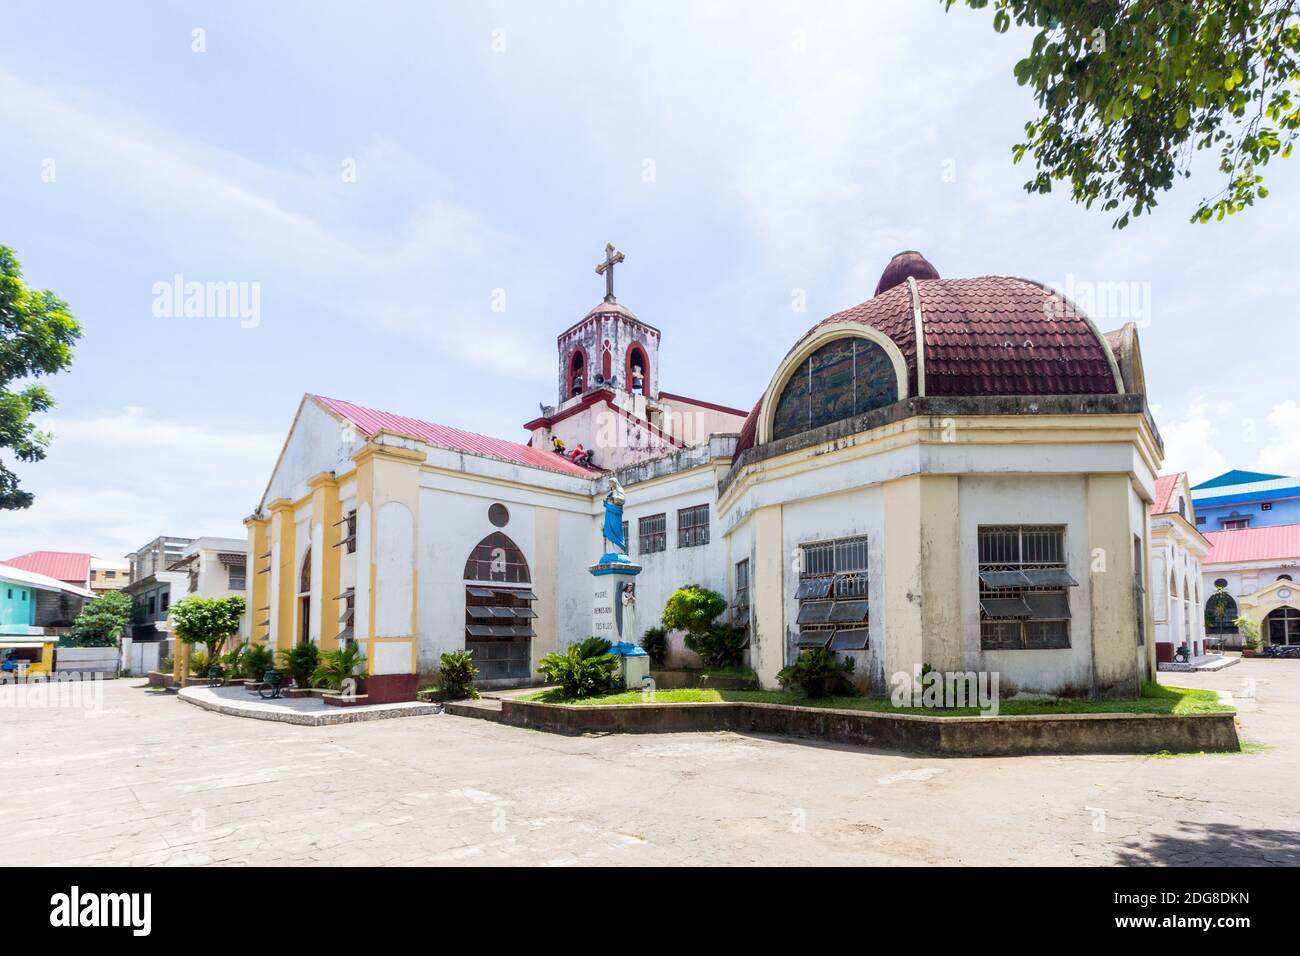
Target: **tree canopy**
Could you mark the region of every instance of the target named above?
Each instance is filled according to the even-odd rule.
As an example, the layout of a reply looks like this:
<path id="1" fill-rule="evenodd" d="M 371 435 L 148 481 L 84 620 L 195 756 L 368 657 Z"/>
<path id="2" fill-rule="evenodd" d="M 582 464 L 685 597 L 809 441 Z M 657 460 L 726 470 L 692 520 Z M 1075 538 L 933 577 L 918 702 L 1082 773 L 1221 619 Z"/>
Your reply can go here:
<path id="1" fill-rule="evenodd" d="M 30 383 L 18 387 L 17 381 L 56 373 L 68 367 L 72 359 L 72 345 L 81 335 L 81 328 L 70 313 L 67 304 L 48 290 L 38 291 L 27 288 L 18 260 L 11 249 L 0 244 L 0 450 L 9 449 L 19 461 L 36 462 L 44 458 L 51 436 L 37 429 L 31 417 L 54 407 L 53 397 L 43 386 Z M 32 504 L 33 495 L 20 489 L 17 476 L 0 460 L 0 511 L 27 508 Z"/>
<path id="2" fill-rule="evenodd" d="M 169 615 L 173 630 L 179 640 L 189 644 L 200 643 L 207 645 L 209 658 L 215 658 L 226 640 L 238 632 L 241 618 L 245 609 L 245 598 L 239 595 L 220 598 L 210 598 L 192 595 L 172 605 Z"/>
<path id="3" fill-rule="evenodd" d="M 95 598 L 86 604 L 72 624 L 69 634 L 72 643 L 76 646 L 116 646 L 124 631 L 131 621 L 133 602 L 131 596 L 118 591 L 110 591 Z"/>
<path id="4" fill-rule="evenodd" d="M 1026 139 L 1012 148 L 1016 163 L 1031 155 L 1037 170 L 1024 187 L 1031 193 L 1050 193 L 1054 181 L 1069 181 L 1073 201 L 1118 213 L 1112 225 L 1123 229 L 1133 217 L 1150 211 L 1178 179 L 1190 177 L 1193 158 L 1200 150 L 1216 150 L 1222 188 L 1202 199 L 1191 221 L 1221 220 L 1268 196 L 1261 170 L 1275 157 L 1289 158 L 1300 124 L 1300 0 L 964 0 L 973 9 L 994 8 L 993 28 L 1005 33 L 1013 22 L 1037 30 L 1027 55 L 1013 69 L 1018 82 L 1033 89 L 1041 113 L 1025 125 Z M 962 0 L 941 0 L 949 10 Z"/>

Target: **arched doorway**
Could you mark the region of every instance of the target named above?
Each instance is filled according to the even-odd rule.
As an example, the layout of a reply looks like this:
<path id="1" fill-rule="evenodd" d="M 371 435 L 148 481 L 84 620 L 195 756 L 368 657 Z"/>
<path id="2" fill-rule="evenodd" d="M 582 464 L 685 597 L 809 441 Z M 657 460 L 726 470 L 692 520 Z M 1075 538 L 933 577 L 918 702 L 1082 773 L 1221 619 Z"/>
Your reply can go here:
<path id="1" fill-rule="evenodd" d="M 487 536 L 474 547 L 465 565 L 465 647 L 472 652 L 474 665 L 479 669 L 479 681 L 528 680 L 531 676 L 531 639 L 536 635 L 531 622 L 537 617 L 532 605 L 537 598 L 528 586 L 531 582 L 529 567 L 521 550 L 505 533 L 497 531 Z"/>
<path id="2" fill-rule="evenodd" d="M 1205 605 L 1205 622 L 1207 634 L 1224 635 L 1235 635 L 1238 629 L 1235 622 L 1239 615 L 1237 603 L 1233 597 L 1225 592 L 1216 591 L 1207 601 Z"/>
<path id="3" fill-rule="evenodd" d="M 1269 644 L 1273 646 L 1300 646 L 1300 610 L 1287 606 L 1282 606 L 1269 613 L 1265 618 L 1263 631 L 1267 637 Z"/>
<path id="4" fill-rule="evenodd" d="M 310 602 L 312 575 L 312 550 L 309 545 L 304 554 L 300 568 L 298 588 L 299 618 L 300 622 L 299 635 L 299 641 L 310 641 Z"/>

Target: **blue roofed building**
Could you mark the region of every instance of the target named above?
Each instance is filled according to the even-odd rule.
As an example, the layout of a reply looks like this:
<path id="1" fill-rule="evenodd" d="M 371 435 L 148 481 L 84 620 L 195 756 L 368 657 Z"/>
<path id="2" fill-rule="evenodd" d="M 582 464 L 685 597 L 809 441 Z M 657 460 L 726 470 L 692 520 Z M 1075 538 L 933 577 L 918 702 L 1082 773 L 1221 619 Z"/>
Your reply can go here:
<path id="1" fill-rule="evenodd" d="M 1198 529 L 1204 533 L 1253 528 L 1300 524 L 1300 478 L 1240 470 L 1233 470 L 1191 487 Z"/>

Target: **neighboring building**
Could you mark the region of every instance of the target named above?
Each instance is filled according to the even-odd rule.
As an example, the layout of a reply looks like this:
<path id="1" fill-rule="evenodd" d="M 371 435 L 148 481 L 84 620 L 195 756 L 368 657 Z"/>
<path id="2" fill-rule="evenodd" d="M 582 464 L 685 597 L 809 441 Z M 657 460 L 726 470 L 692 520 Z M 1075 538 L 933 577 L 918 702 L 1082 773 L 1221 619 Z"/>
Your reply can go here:
<path id="1" fill-rule="evenodd" d="M 7 560 L 2 563 L 56 579 L 82 589 L 91 589 L 91 566 L 92 558 L 90 554 L 58 551 L 34 551 Z"/>
<path id="2" fill-rule="evenodd" d="M 1229 646 L 1240 647 L 1243 641 L 1233 621 L 1242 616 L 1260 627 L 1261 645 L 1300 646 L 1300 591 L 1294 586 L 1300 578 L 1300 523 L 1206 533 L 1212 549 L 1204 564 L 1205 613 L 1207 633 L 1222 635 Z"/>
<path id="3" fill-rule="evenodd" d="M 160 536 L 136 551 L 126 555 L 129 568 L 129 581 L 133 584 L 159 572 L 165 571 L 183 556 L 184 550 L 195 539 L 164 536 Z"/>
<path id="4" fill-rule="evenodd" d="M 1186 643 L 1193 659 L 1205 654 L 1206 626 L 1203 597 L 1204 592 L 1202 565 L 1210 550 L 1211 544 L 1196 526 L 1196 517 L 1186 472 L 1158 477 L 1155 500 L 1151 508 L 1151 583 L 1137 581 L 1137 586 L 1152 589 L 1157 662 L 1172 662 L 1177 648 Z"/>
<path id="5" fill-rule="evenodd" d="M 483 681 L 535 681 L 539 657 L 593 634 L 593 565 L 602 555 L 601 517 L 608 478 L 549 450 L 552 436 L 596 450 L 595 465 L 614 468 L 625 488 L 630 558 L 644 569 L 636 581 L 638 634 L 656 621 L 670 592 L 696 582 L 727 595 L 730 619 L 749 630 L 749 657 L 764 687 L 806 647 L 827 647 L 854 660 L 862 687 L 883 690 L 893 674 L 918 669 L 999 671 L 1003 689 L 1132 697 L 1155 668 L 1148 542 L 1162 445 L 1148 409 L 1135 327 L 1105 336 L 1071 304 L 1037 282 L 1007 277 L 944 280 L 920 254 L 905 252 L 889 263 L 872 299 L 814 325 L 789 351 L 750 413 L 659 391 L 658 332 L 608 295 L 557 341 L 560 402 L 529 423 L 530 444 L 519 444 L 310 394 L 304 397 L 266 490 L 248 526 L 250 637 L 282 649 L 305 637 L 328 649 L 355 639 L 366 652 L 371 700 L 408 698 L 445 651 L 471 648 Z"/>
<path id="6" fill-rule="evenodd" d="M 94 596 L 91 591 L 48 576 L 6 564 L 0 564 L 0 633 L 11 635 L 32 634 L 44 634 L 50 628 L 65 628 L 71 625 L 86 602 Z"/>
<path id="7" fill-rule="evenodd" d="M 1238 470 L 1232 470 L 1193 487 L 1192 494 L 1196 506 L 1198 526 L 1203 532 L 1208 532 L 1300 524 L 1300 478 Z"/>
<path id="8" fill-rule="evenodd" d="M 129 582 L 130 576 L 130 565 L 128 561 L 92 557 L 90 564 L 90 588 L 97 593 L 119 590 L 126 586 Z"/>
<path id="9" fill-rule="evenodd" d="M 182 571 L 189 575 L 185 593 L 208 597 L 223 597 L 244 594 L 246 589 L 246 541 L 242 539 L 204 536 L 193 540 L 184 550 L 181 557 L 168 570 Z"/>
<path id="10" fill-rule="evenodd" d="M 45 575 L 0 563 L 0 660 L 14 660 L 26 675 L 51 672 L 54 661 L 54 645 L 63 628 L 69 627 L 83 606 L 94 596 L 91 591 Z"/>
<path id="11" fill-rule="evenodd" d="M 144 576 L 133 579 L 125 590 L 132 596 L 135 605 L 131 639 L 140 642 L 169 639 L 171 633 L 168 617 L 171 606 L 189 595 L 221 597 L 245 593 L 246 543 L 240 539 L 207 536 L 198 538 L 160 537 L 128 556 L 133 572 L 149 571 Z M 164 556 L 172 559 L 164 568 L 157 565 Z"/>

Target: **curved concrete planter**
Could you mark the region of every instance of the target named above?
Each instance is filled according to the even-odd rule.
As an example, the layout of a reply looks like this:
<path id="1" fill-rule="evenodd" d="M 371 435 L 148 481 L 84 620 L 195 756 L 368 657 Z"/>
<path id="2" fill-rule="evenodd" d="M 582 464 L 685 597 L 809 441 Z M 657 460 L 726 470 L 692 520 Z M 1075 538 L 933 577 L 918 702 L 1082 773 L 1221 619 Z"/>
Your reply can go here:
<path id="1" fill-rule="evenodd" d="M 447 713 L 483 717 L 524 728 L 569 734 L 612 732 L 634 733 L 731 731 L 812 738 L 820 741 L 949 756 L 1187 752 L 1239 752 L 1234 712 L 1180 716 L 1156 714 L 1101 714 L 977 717 L 934 717 L 743 702 L 575 706 L 502 699 L 500 713 L 472 712 L 462 704 L 447 704 Z"/>
<path id="2" fill-rule="evenodd" d="M 283 704 L 277 702 L 223 697 L 213 690 L 205 687 L 190 687 L 180 690 L 178 697 L 185 702 L 212 712 L 233 716 L 308 726 L 320 726 L 413 716 L 438 715 L 442 709 L 437 705 L 413 702 L 364 706 L 348 709 L 326 708 L 321 701 L 308 699 L 295 702 L 287 698 Z"/>

